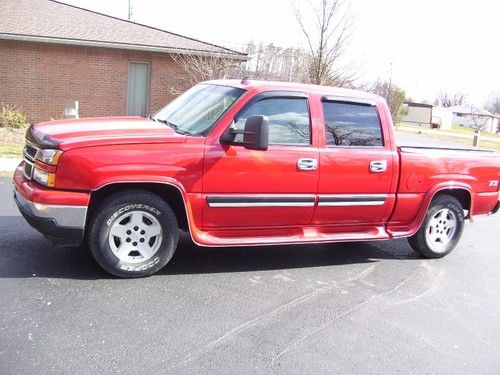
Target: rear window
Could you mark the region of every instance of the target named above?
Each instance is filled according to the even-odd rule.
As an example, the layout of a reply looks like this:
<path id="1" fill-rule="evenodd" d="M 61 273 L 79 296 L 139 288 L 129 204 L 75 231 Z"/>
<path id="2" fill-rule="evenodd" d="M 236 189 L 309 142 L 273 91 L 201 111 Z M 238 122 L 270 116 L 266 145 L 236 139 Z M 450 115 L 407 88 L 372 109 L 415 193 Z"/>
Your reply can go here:
<path id="1" fill-rule="evenodd" d="M 383 140 L 380 120 L 377 112 L 376 107 L 364 104 L 328 101 L 330 102 L 323 102 L 323 107 L 325 122 L 326 139 L 328 146 L 365 146 L 369 147 L 378 146 L 383 146 Z"/>

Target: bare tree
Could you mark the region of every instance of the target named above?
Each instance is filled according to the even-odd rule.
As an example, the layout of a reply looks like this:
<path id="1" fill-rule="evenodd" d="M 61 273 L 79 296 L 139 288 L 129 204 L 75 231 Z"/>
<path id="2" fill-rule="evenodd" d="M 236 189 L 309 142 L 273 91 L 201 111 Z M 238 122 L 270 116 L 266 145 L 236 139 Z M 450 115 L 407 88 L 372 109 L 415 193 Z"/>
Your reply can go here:
<path id="1" fill-rule="evenodd" d="M 486 108 L 488 111 L 494 114 L 500 114 L 500 91 L 496 93 L 491 95 L 490 96 L 487 103 Z"/>
<path id="2" fill-rule="evenodd" d="M 245 74 L 255 79 L 288 81 L 301 82 L 307 82 L 307 74 L 303 68 L 304 62 L 309 58 L 307 53 L 298 48 L 284 48 L 276 46 L 272 44 L 265 45 L 261 43 L 257 45 L 251 42 L 247 46 L 247 52 L 249 59 L 246 64 Z"/>
<path id="3" fill-rule="evenodd" d="M 471 121 L 471 128 L 477 133 L 479 133 L 485 130 L 487 124 L 485 120 L 484 116 L 475 113 L 471 113 L 470 117 Z"/>
<path id="4" fill-rule="evenodd" d="M 393 84 L 389 82 L 379 81 L 373 85 L 371 92 L 383 97 L 386 101 L 390 110 L 393 120 L 394 125 L 396 125 L 400 122 L 402 114 L 403 104 L 406 98 L 406 94 L 404 90 Z"/>
<path id="5" fill-rule="evenodd" d="M 171 93 L 175 95 L 182 93 L 185 89 L 195 85 L 201 81 L 241 76 L 243 69 L 242 65 L 244 61 L 238 60 L 233 57 L 222 54 L 204 55 L 180 54 L 173 55 L 173 60 L 182 68 L 174 79 L 177 84 L 172 85 L 170 88 Z"/>
<path id="6" fill-rule="evenodd" d="M 300 28 L 306 39 L 309 51 L 308 72 L 308 79 L 310 83 L 327 85 L 344 86 L 350 86 L 355 79 L 357 72 L 349 69 L 341 63 L 341 58 L 344 54 L 345 50 L 349 43 L 350 36 L 351 22 L 349 14 L 349 0 L 308 0 L 308 5 L 301 8 L 294 4 L 295 16 Z M 312 11 L 312 20 L 305 20 L 305 8 Z"/>
<path id="7" fill-rule="evenodd" d="M 439 105 L 443 107 L 449 107 L 453 106 L 462 105 L 466 103 L 467 101 L 467 97 L 465 94 L 461 93 L 457 93 L 451 94 L 443 90 L 439 93 L 438 97 L 435 101 L 436 105 Z"/>

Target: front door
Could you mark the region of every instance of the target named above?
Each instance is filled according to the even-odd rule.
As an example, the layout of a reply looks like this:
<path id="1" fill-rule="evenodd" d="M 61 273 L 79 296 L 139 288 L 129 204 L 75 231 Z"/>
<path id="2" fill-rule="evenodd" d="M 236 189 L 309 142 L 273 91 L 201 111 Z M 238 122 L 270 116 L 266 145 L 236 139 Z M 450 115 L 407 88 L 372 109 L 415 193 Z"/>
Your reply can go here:
<path id="1" fill-rule="evenodd" d="M 256 115 L 269 116 L 269 148 L 265 151 L 248 150 L 241 146 L 232 146 L 222 145 L 217 141 L 213 144 L 206 145 L 203 185 L 204 204 L 203 209 L 203 229 L 218 228 L 261 228 L 308 225 L 312 219 L 315 203 L 315 196 L 318 180 L 318 149 L 312 147 L 312 136 L 309 112 L 308 98 L 303 95 L 280 93 L 260 94 L 249 102 L 236 116 L 232 126 L 240 130 L 248 117 Z"/>

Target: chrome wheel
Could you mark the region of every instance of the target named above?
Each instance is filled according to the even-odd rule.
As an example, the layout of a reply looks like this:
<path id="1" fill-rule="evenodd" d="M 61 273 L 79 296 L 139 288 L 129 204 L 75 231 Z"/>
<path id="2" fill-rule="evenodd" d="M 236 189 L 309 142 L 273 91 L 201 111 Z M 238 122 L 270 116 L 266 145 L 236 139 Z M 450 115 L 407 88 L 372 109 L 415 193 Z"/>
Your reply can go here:
<path id="1" fill-rule="evenodd" d="M 457 218 L 455 213 L 451 210 L 447 208 L 442 208 L 430 220 L 426 229 L 425 238 L 428 246 L 434 251 L 439 253 L 447 251 L 447 246 L 452 240 L 457 229 Z"/>
<path id="2" fill-rule="evenodd" d="M 114 255 L 122 261 L 130 263 L 137 263 L 149 260 L 156 254 L 162 242 L 163 236 L 163 230 L 158 220 L 152 215 L 144 211 L 135 210 L 127 212 L 119 216 L 113 223 L 109 232 L 108 239 L 110 247 Z"/>

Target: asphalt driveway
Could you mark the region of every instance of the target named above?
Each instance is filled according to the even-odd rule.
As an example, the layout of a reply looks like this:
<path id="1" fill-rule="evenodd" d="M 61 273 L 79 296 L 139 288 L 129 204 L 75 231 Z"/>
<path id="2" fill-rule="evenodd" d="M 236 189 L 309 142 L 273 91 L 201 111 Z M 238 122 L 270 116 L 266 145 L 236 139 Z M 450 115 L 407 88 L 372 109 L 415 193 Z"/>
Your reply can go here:
<path id="1" fill-rule="evenodd" d="M 461 243 L 453 253 L 441 260 L 424 260 L 417 257 L 404 240 L 342 244 L 248 248 L 201 248 L 193 245 L 185 235 L 171 264 L 158 274 L 147 279 L 123 280 L 110 277 L 98 268 L 84 248 L 61 249 L 54 246 L 26 224 L 13 205 L 9 178 L 0 178 L 0 374 L 173 373 L 285 373 L 500 373 L 500 247 L 498 243 L 500 215 L 478 224 L 468 225 Z"/>

